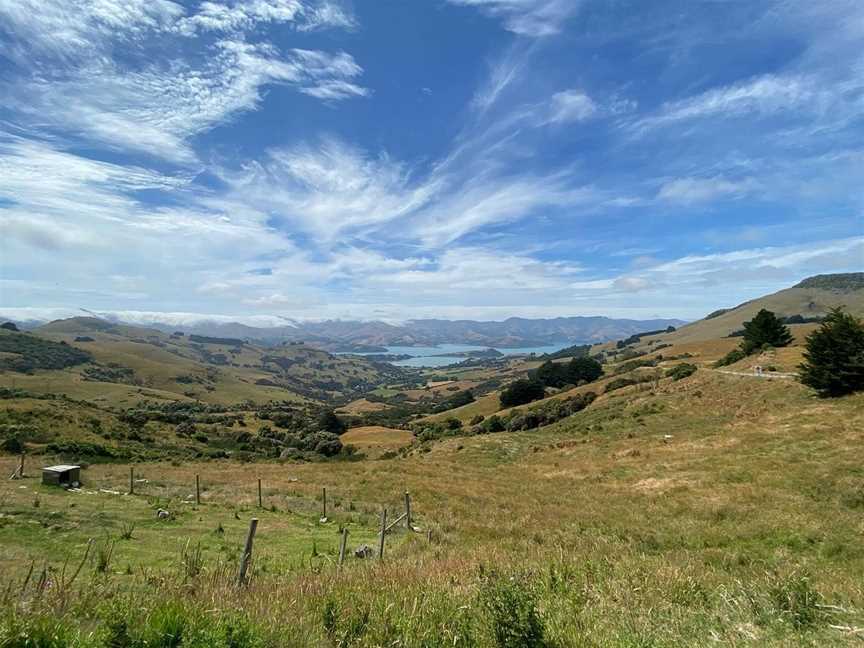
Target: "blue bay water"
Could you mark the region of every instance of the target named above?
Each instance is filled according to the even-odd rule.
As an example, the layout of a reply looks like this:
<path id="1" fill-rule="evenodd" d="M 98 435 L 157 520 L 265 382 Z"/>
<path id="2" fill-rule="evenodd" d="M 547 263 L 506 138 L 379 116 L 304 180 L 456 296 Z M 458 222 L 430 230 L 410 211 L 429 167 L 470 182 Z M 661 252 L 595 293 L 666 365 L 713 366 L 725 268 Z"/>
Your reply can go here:
<path id="1" fill-rule="evenodd" d="M 411 358 L 393 362 L 395 366 L 412 367 L 443 367 L 464 361 L 469 358 L 448 355 L 446 354 L 474 351 L 482 351 L 493 348 L 505 355 L 527 355 L 533 353 L 540 355 L 547 353 L 552 353 L 573 344 L 572 342 L 562 342 L 545 346 L 514 348 L 502 348 L 483 346 L 448 344 L 430 347 L 394 346 L 387 347 L 387 353 L 395 355 L 411 355 Z M 369 354 L 356 354 L 360 355 L 371 355 Z"/>

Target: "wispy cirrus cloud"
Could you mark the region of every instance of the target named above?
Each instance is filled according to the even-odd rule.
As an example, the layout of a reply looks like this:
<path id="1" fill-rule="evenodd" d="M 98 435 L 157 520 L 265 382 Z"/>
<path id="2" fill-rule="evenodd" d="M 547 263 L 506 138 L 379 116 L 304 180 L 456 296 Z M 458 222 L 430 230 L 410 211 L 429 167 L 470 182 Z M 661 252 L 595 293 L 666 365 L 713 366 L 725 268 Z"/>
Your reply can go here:
<path id="1" fill-rule="evenodd" d="M 249 164 L 240 171 L 223 170 L 223 178 L 231 188 L 232 199 L 274 214 L 291 225 L 324 240 L 331 240 L 342 232 L 355 232 L 360 228 L 377 226 L 409 214 L 426 204 L 436 192 L 436 182 L 414 182 L 409 168 L 385 155 L 373 156 L 332 137 L 327 137 L 314 144 L 309 143 L 292 148 L 271 150 L 265 159 Z"/>
<path id="2" fill-rule="evenodd" d="M 660 188 L 657 195 L 658 200 L 687 205 L 708 202 L 721 198 L 739 198 L 753 192 L 757 187 L 752 180 L 733 181 L 722 177 L 696 178 L 690 177 L 688 178 L 679 178 L 667 181 Z"/>
<path id="3" fill-rule="evenodd" d="M 356 26 L 356 20 L 343 6 L 322 0 L 311 2 L 303 2 L 299 0 L 264 0 L 236 1 L 230 2 L 221 2 L 207 1 L 201 3 L 197 12 L 178 21 L 175 26 L 181 33 L 192 34 L 201 31 L 234 32 L 250 30 L 263 23 L 293 23 L 301 31 L 309 31 L 326 27 L 335 27 L 349 29 Z"/>
<path id="4" fill-rule="evenodd" d="M 343 52 L 332 54 L 318 51 L 292 50 L 284 57 L 273 45 L 254 45 L 241 41 L 219 41 L 209 50 L 212 56 L 196 63 L 153 64 L 133 73 L 114 65 L 96 64 L 61 80 L 35 79 L 6 86 L 10 93 L 8 105 L 35 124 L 79 134 L 113 148 L 138 150 L 181 163 L 193 162 L 196 157 L 189 143 L 190 138 L 230 119 L 237 113 L 254 109 L 260 101 L 262 86 L 277 84 L 292 86 L 309 95 L 330 100 L 366 95 L 368 91 L 351 81 L 363 72 L 351 56 Z"/>
<path id="5" fill-rule="evenodd" d="M 249 42 L 245 35 L 262 23 L 288 22 L 306 29 L 326 27 L 353 27 L 353 20 L 338 4 L 292 0 L 258 0 L 246 3 L 203 2 L 196 13 L 186 16 L 184 7 L 165 0 L 126 3 L 109 0 L 80 4 L 75 12 L 49 1 L 40 7 L 0 0 L 0 17 L 8 19 L 0 31 L 8 30 L 10 38 L 0 39 L 0 47 L 40 72 L 15 76 L 0 84 L 9 99 L 5 105 L 33 129 L 48 129 L 74 134 L 113 149 L 139 151 L 186 165 L 197 160 L 189 139 L 258 106 L 264 86 L 281 85 L 293 87 L 303 94 L 330 102 L 368 96 L 369 90 L 356 83 L 363 71 L 350 54 L 297 48 L 284 51 L 267 42 Z M 123 48 L 123 60 L 110 55 L 114 48 Z M 203 32 L 216 32 L 219 38 L 205 37 Z"/>
<path id="6" fill-rule="evenodd" d="M 113 42 L 122 41 L 132 48 L 144 46 L 149 35 L 172 29 L 185 13 L 183 6 L 170 0 L 69 0 L 65 3 L 39 0 L 0 0 L 0 51 L 20 63 L 28 65 L 34 62 L 33 57 L 47 57 L 70 64 L 88 57 L 108 55 Z"/>
<path id="7" fill-rule="evenodd" d="M 477 20 L 463 22 L 484 31 L 481 39 L 453 24 L 424 23 L 464 64 L 464 69 L 439 69 L 428 55 L 431 41 L 401 42 L 397 62 L 385 28 L 360 30 L 353 14 L 338 3 L 307 0 L 152 0 L 0 0 L 0 128 L 17 136 L 0 135 L 0 287 L 4 304 L 80 304 L 103 311 L 281 312 L 316 317 L 497 316 L 587 314 L 695 316 L 789 284 L 808 273 L 859 268 L 862 245 L 850 237 L 864 207 L 860 115 L 864 113 L 859 2 L 728 4 L 714 12 L 670 2 L 655 7 L 546 0 L 452 0 L 434 14 L 463 18 L 468 10 L 488 15 L 515 38 Z M 388 21 L 390 5 L 357 4 L 362 20 Z M 424 3 L 398 3 L 420 23 Z"/>
<path id="8" fill-rule="evenodd" d="M 581 0 L 447 0 L 452 4 L 477 8 L 492 17 L 500 19 L 507 30 L 521 36 L 534 38 L 554 35 L 560 33 L 563 23 L 578 10 Z"/>

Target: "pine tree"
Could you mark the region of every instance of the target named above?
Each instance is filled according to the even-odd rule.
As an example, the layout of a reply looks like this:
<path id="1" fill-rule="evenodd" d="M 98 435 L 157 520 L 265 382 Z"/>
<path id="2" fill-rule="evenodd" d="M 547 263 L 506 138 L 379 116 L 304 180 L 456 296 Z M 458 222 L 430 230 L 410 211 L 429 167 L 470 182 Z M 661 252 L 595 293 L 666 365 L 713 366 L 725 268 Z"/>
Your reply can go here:
<path id="1" fill-rule="evenodd" d="M 823 322 L 820 328 L 809 335 L 806 341 L 805 362 L 799 366 L 800 373 L 799 378 L 802 383 L 814 389 L 822 396 L 838 396 L 864 390 L 864 323 L 838 308 L 831 311 Z"/>
<path id="2" fill-rule="evenodd" d="M 792 342 L 793 338 L 788 328 L 778 319 L 774 313 L 762 308 L 753 319 L 744 323 L 744 339 L 741 344 L 741 348 L 745 353 L 750 354 L 766 345 L 774 347 L 786 347 Z"/>

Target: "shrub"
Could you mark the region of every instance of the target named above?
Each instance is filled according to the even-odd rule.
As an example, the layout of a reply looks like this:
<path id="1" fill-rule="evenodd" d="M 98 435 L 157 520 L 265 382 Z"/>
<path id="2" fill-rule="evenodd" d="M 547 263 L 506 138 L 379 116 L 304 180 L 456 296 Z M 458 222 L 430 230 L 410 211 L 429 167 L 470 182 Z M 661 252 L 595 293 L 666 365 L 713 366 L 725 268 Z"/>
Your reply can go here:
<path id="1" fill-rule="evenodd" d="M 492 433 L 504 431 L 506 428 L 504 423 L 500 417 L 496 415 L 492 415 L 492 416 L 485 420 L 483 424 L 484 430 L 489 433 Z"/>
<path id="2" fill-rule="evenodd" d="M 528 403 L 545 397 L 545 392 L 544 385 L 537 380 L 527 379 L 522 379 L 512 383 L 502 391 L 499 398 L 502 408 L 512 407 Z"/>
<path id="3" fill-rule="evenodd" d="M 605 388 L 605 394 L 628 386 L 637 384 L 636 380 L 629 378 L 617 378 L 608 382 Z"/>
<path id="4" fill-rule="evenodd" d="M 62 369 L 91 361 L 92 357 L 90 353 L 62 342 L 49 341 L 30 334 L 9 332 L 11 333 L 0 335 L 0 369 L 7 369 L 13 371 L 27 373 L 37 369 Z"/>
<path id="5" fill-rule="evenodd" d="M 544 404 L 536 406 L 525 411 L 517 409 L 512 411 L 505 421 L 501 422 L 505 429 L 509 431 L 519 431 L 528 430 L 551 424 L 568 417 L 584 409 L 594 401 L 596 396 L 592 391 L 568 398 L 553 400 Z"/>
<path id="6" fill-rule="evenodd" d="M 24 450 L 24 446 L 22 442 L 16 437 L 12 437 L 4 440 L 0 445 L 0 449 L 6 452 L 13 454 L 21 454 Z"/>
<path id="7" fill-rule="evenodd" d="M 803 363 L 799 366 L 801 382 L 814 389 L 822 396 L 838 396 L 864 390 L 864 323 L 841 309 L 834 309 L 827 316 L 821 326 L 807 337 Z"/>
<path id="8" fill-rule="evenodd" d="M 690 363 L 681 363 L 667 370 L 665 375 L 672 378 L 676 381 L 683 379 L 692 375 L 697 371 L 697 366 Z"/>
<path id="9" fill-rule="evenodd" d="M 176 426 L 175 430 L 175 434 L 179 436 L 192 436 L 197 433 L 197 429 L 194 423 L 190 421 L 183 421 Z"/>
<path id="10" fill-rule="evenodd" d="M 327 432 L 320 432 L 313 435 L 314 445 L 314 451 L 322 455 L 330 457 L 339 454 L 342 449 L 342 443 L 338 435 Z"/>
<path id="11" fill-rule="evenodd" d="M 736 348 L 728 353 L 722 358 L 715 362 L 713 366 L 716 368 L 727 366 L 735 363 L 746 357 L 746 355 L 740 348 Z"/>
<path id="12" fill-rule="evenodd" d="M 820 594 L 811 587 L 808 577 L 799 575 L 794 575 L 780 580 L 771 587 L 770 594 L 774 608 L 797 629 L 801 630 L 815 625 L 826 617 L 825 610 L 820 606 L 821 600 Z"/>
<path id="13" fill-rule="evenodd" d="M 326 410 L 318 417 L 318 425 L 324 430 L 333 434 L 341 434 L 345 432 L 347 428 L 346 424 L 331 410 Z"/>
<path id="14" fill-rule="evenodd" d="M 548 645 L 544 636 L 544 626 L 537 610 L 536 599 L 533 593 L 524 580 L 516 578 L 503 578 L 493 574 L 485 578 L 480 591 L 480 604 L 485 613 L 487 622 L 495 645 L 500 648 L 542 648 Z"/>
<path id="15" fill-rule="evenodd" d="M 116 457 L 116 452 L 112 449 L 95 443 L 79 442 L 51 443 L 45 448 L 48 453 L 64 456 L 79 457 L 83 456 L 96 457 Z"/>
<path id="16" fill-rule="evenodd" d="M 637 359 L 625 362 L 615 369 L 615 374 L 624 374 L 639 368 L 646 367 L 652 367 L 656 366 L 658 359 Z"/>
<path id="17" fill-rule="evenodd" d="M 470 419 L 469 424 L 470 425 L 472 426 L 477 425 L 483 422 L 485 417 L 482 415 L 476 415 Z"/>

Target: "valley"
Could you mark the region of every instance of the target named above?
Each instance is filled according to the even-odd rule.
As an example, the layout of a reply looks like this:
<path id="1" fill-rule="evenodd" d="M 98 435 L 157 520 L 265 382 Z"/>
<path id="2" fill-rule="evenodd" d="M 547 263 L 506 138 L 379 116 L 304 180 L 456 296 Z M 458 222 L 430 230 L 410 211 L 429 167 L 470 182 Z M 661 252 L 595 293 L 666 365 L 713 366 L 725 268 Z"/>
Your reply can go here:
<path id="1" fill-rule="evenodd" d="M 791 323 L 789 345 L 762 349 L 720 369 L 716 364 L 741 343 L 733 334 L 766 303 L 780 309 L 778 297 L 773 296 L 676 329 L 567 349 L 548 357 L 468 357 L 449 367 L 405 370 L 353 356 L 334 356 L 302 343 L 265 347 L 246 341 L 164 333 L 85 319 L 60 321 L 29 333 L 2 331 L 2 336 L 28 335 L 57 345 L 31 344 L 19 359 L 4 351 L 1 468 L 12 475 L 18 463 L 15 446 L 26 451 L 25 477 L 0 483 L 0 567 L 7 576 L 6 606 L 32 605 L 5 622 L 2 632 L 53 633 L 70 646 L 141 645 L 182 630 L 185 645 L 228 645 L 229 628 L 243 628 L 254 645 L 495 645 L 496 632 L 540 633 L 546 645 L 702 645 L 708 636 L 723 644 L 763 646 L 855 644 L 864 616 L 860 581 L 864 574 L 864 555 L 858 549 L 860 496 L 864 478 L 857 457 L 864 427 L 864 393 L 823 400 L 792 378 L 818 322 Z M 858 286 L 796 295 L 788 308 L 812 304 L 806 313 L 780 311 L 783 317 L 820 316 L 841 302 L 860 313 Z M 397 526 L 387 535 L 384 561 L 353 556 L 365 544 L 377 551 L 381 507 L 397 518 L 406 490 L 411 495 L 413 532 Z M 81 488 L 68 491 L 39 484 L 39 467 L 54 460 L 84 465 Z M 259 521 L 250 583 L 239 590 L 235 583 L 239 552 L 251 517 Z M 524 405 L 504 406 L 503 395 L 518 380 L 565 381 Z M 596 362 L 603 374 L 582 384 L 567 384 L 569 373 Z M 342 531 L 350 538 L 344 567 L 337 566 Z M 68 582 L 82 556 L 81 575 Z M 271 623 L 289 616 L 291 626 Z"/>

